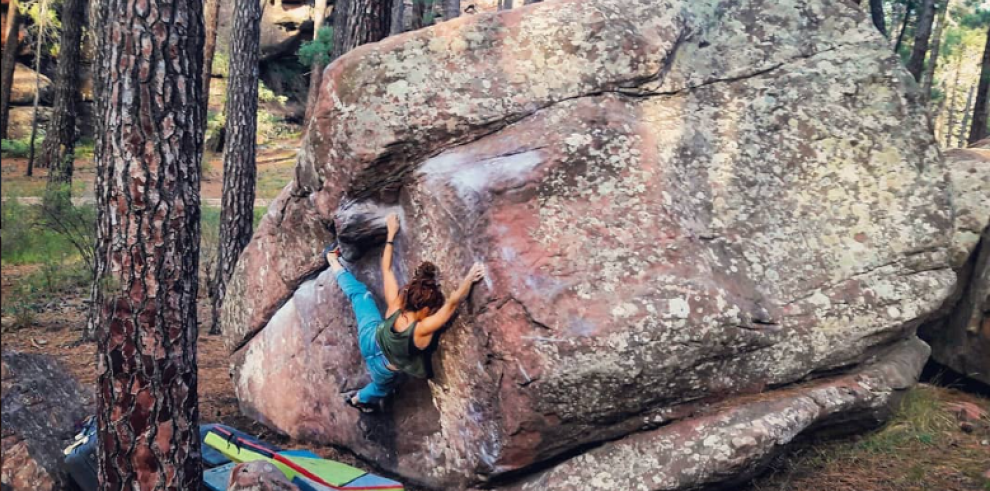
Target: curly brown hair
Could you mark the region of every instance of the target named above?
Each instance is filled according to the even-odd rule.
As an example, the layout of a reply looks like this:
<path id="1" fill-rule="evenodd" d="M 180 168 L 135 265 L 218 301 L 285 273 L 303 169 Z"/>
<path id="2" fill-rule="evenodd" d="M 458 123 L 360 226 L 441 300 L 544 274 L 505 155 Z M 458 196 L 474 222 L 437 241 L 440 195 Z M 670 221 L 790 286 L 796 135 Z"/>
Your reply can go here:
<path id="1" fill-rule="evenodd" d="M 400 295 L 402 308 L 404 311 L 417 312 L 427 307 L 431 315 L 443 306 L 445 299 L 440 287 L 438 279 L 439 270 L 435 264 L 425 261 L 416 270 L 412 281 L 404 287 Z"/>

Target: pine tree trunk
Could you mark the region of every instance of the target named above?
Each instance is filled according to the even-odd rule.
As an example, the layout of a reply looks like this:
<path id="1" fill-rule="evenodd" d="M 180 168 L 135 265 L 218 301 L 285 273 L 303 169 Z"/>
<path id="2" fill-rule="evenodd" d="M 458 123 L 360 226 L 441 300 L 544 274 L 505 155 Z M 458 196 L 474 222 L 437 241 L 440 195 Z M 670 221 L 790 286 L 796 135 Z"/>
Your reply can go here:
<path id="1" fill-rule="evenodd" d="M 885 36 L 887 35 L 885 22 L 885 18 L 883 10 L 883 0 L 869 0 L 870 11 L 872 20 L 877 29 Z"/>
<path id="2" fill-rule="evenodd" d="M 26 173 L 29 177 L 33 175 L 33 170 L 35 163 L 37 129 L 39 116 L 40 88 L 41 66 L 40 68 L 42 43 L 44 38 L 45 25 L 48 4 L 47 0 L 40 0 L 39 18 L 38 30 L 35 51 L 35 86 L 32 117 L 32 125 L 29 142 L 29 155 Z"/>
<path id="3" fill-rule="evenodd" d="M 86 9 L 86 0 L 64 0 L 61 13 L 62 29 L 60 43 L 60 50 L 56 70 L 54 104 L 52 115 L 47 128 L 39 165 L 49 168 L 47 187 L 44 199 L 46 207 L 55 207 L 63 205 L 62 200 L 71 197 L 71 185 L 73 173 L 73 160 L 77 107 L 79 96 L 79 67 L 81 59 L 82 28 L 85 21 Z"/>
<path id="4" fill-rule="evenodd" d="M 396 35 L 404 32 L 405 8 L 405 4 L 404 0 L 393 0 L 391 6 L 390 35 Z"/>
<path id="5" fill-rule="evenodd" d="M 944 128 L 945 136 L 944 148 L 952 148 L 952 139 L 955 123 L 957 108 L 957 103 L 959 87 L 959 82 L 961 70 L 961 56 L 956 63 L 957 68 L 954 79 L 952 89 L 952 93 L 948 108 L 948 115 L 946 124 Z"/>
<path id="6" fill-rule="evenodd" d="M 988 29 L 987 38 L 981 63 L 981 71 L 976 98 L 976 102 L 973 110 L 972 125 L 969 132 L 968 143 L 972 144 L 988 136 L 987 126 L 988 112 L 988 97 L 990 90 L 990 29 Z"/>
<path id="7" fill-rule="evenodd" d="M 946 15 L 948 8 L 949 0 L 940 0 L 940 4 L 938 10 L 938 18 L 936 27 L 931 44 L 929 59 L 924 72 L 922 85 L 923 87 L 922 95 L 926 104 L 930 101 L 934 77 L 937 66 L 942 36 L 946 19 Z"/>
<path id="8" fill-rule="evenodd" d="M 317 100 L 321 83 L 324 66 L 319 60 L 314 60 L 311 68 L 310 81 L 306 104 L 304 122 L 308 123 Z M 314 14 L 314 38 L 319 35 L 319 31 L 323 26 L 325 19 L 328 6 L 327 0 L 315 0 Z"/>
<path id="9" fill-rule="evenodd" d="M 0 137 L 7 140 L 10 108 L 10 101 L 16 63 L 16 56 L 19 46 L 19 38 L 20 20 L 19 5 L 17 0 L 10 0 L 8 10 L 6 39 L 0 64 L 0 101 Z"/>
<path id="10" fill-rule="evenodd" d="M 461 13 L 461 4 L 460 0 L 443 0 L 443 10 L 444 20 L 450 20 L 459 17 Z"/>
<path id="11" fill-rule="evenodd" d="M 905 7 L 904 17 L 902 17 L 899 31 L 893 50 L 895 53 L 899 54 L 907 29 L 913 11 L 912 4 L 908 3 Z"/>
<path id="12" fill-rule="evenodd" d="M 412 0 L 413 4 L 412 21 L 411 26 L 413 30 L 416 30 L 427 26 L 426 17 L 426 0 Z M 348 0 L 352 2 L 357 0 Z"/>
<path id="13" fill-rule="evenodd" d="M 391 0 L 338 0 L 339 5 L 335 6 L 334 23 L 334 35 L 333 60 L 354 48 L 367 43 L 378 41 L 385 38 L 390 31 L 391 11 Z"/>
<path id="14" fill-rule="evenodd" d="M 963 108 L 963 117 L 956 131 L 956 142 L 958 147 L 966 147 L 966 131 L 970 124 L 971 117 L 973 113 L 969 110 L 972 106 L 974 93 L 976 92 L 976 86 L 971 86 L 968 93 L 965 105 Z"/>
<path id="15" fill-rule="evenodd" d="M 97 406 L 98 436 L 98 473 L 101 491 L 191 491 L 200 489 L 202 477 L 197 384 L 197 273 L 199 262 L 200 216 L 200 180 L 204 118 L 202 86 L 204 33 L 201 0 L 144 1 L 102 0 L 98 17 L 104 35 L 98 37 L 96 73 L 101 127 L 95 148 L 97 216 L 97 250 L 100 255 L 97 302 L 100 317 L 96 325 L 98 373 Z"/>
<path id="16" fill-rule="evenodd" d="M 925 63 L 925 59 L 928 51 L 929 45 L 935 13 L 935 0 L 923 0 L 919 15 L 917 26 L 915 32 L 915 38 L 910 59 L 907 64 L 908 71 L 912 74 L 916 81 L 921 82 Z"/>
<path id="17" fill-rule="evenodd" d="M 220 0 L 206 0 L 204 7 L 204 17 L 205 37 L 203 71 L 203 86 L 204 112 L 208 112 L 211 85 L 213 70 L 213 61 L 215 56 L 219 23 L 220 5 Z"/>
<path id="18" fill-rule="evenodd" d="M 223 183 L 217 263 L 211 287 L 212 313 L 211 335 L 221 333 L 220 315 L 226 291 L 226 284 L 232 274 L 240 253 L 250 240 L 253 229 L 253 214 L 255 197 L 258 90 L 258 67 L 260 59 L 260 25 L 262 14 L 261 2 L 257 0 L 235 0 L 232 28 L 230 70 L 225 111 L 226 117 L 226 139 L 223 160 Z"/>

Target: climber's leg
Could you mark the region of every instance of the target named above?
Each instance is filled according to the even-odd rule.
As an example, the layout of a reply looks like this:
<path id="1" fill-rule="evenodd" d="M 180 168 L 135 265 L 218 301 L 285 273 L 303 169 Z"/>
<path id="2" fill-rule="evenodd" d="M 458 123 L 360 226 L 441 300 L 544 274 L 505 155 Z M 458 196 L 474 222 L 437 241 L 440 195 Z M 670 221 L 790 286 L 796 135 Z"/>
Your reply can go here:
<path id="1" fill-rule="evenodd" d="M 364 358 L 368 360 L 375 355 L 376 347 L 374 334 L 377 327 L 382 321 L 382 317 L 371 293 L 364 284 L 359 281 L 348 270 L 340 269 L 335 273 L 338 286 L 349 299 L 351 303 L 357 323 L 359 347 Z"/>
<path id="2" fill-rule="evenodd" d="M 358 400 L 363 404 L 376 404 L 383 399 L 392 393 L 398 385 L 400 380 L 397 372 L 393 372 L 386 367 L 387 361 L 383 353 L 381 353 L 379 349 L 376 355 L 366 359 L 366 363 L 373 381 L 358 392 Z"/>

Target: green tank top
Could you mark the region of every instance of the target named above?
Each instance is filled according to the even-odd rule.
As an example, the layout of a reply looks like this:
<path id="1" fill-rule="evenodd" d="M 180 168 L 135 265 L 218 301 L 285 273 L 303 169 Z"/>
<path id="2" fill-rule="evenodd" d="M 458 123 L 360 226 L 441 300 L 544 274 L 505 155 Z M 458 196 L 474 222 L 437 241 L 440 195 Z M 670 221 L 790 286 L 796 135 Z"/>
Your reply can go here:
<path id="1" fill-rule="evenodd" d="M 414 341 L 415 322 L 402 332 L 395 332 L 394 327 L 395 323 L 402 311 L 398 311 L 378 325 L 376 332 L 376 339 L 381 349 L 390 363 L 400 370 L 412 376 L 419 378 L 427 378 L 427 373 L 423 351 L 416 347 Z"/>

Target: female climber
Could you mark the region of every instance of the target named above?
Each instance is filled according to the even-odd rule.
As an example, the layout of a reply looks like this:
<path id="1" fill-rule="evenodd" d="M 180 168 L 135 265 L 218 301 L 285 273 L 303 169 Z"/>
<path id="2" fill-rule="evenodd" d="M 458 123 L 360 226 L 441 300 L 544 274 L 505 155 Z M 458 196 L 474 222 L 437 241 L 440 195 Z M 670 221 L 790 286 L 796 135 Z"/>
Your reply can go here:
<path id="1" fill-rule="evenodd" d="M 359 348 L 373 380 L 362 389 L 345 394 L 345 403 L 364 412 L 373 412 L 382 400 L 395 390 L 398 385 L 400 372 L 423 379 L 427 376 L 425 354 L 435 335 L 449 320 L 462 300 L 467 296 L 473 284 L 484 277 L 485 271 L 481 263 L 474 264 L 459 286 L 445 302 L 437 279 L 438 269 L 433 263 L 425 262 L 418 267 L 411 282 L 400 290 L 392 268 L 394 239 L 399 229 L 399 219 L 394 213 L 387 217 L 387 240 L 381 262 L 387 313 L 383 319 L 368 288 L 341 265 L 339 248 L 335 243 L 328 247 L 325 255 L 339 287 L 350 300 L 357 322 Z"/>

